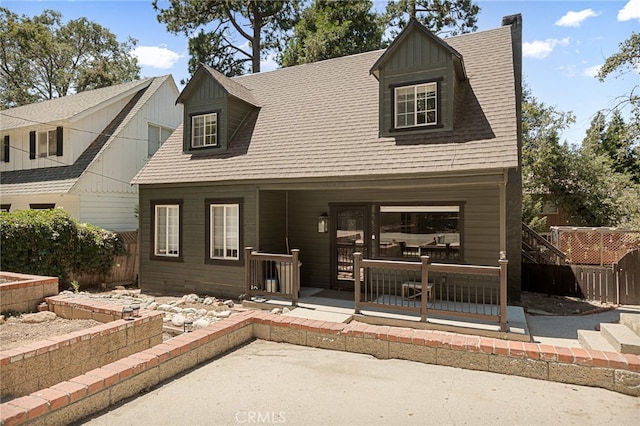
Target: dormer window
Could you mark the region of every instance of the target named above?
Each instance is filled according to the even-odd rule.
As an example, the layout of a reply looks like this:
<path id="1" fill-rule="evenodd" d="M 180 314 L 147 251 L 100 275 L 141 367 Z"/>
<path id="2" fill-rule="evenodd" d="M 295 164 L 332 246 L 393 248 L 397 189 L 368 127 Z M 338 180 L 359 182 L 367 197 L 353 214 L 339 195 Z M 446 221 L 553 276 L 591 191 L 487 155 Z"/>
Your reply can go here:
<path id="1" fill-rule="evenodd" d="M 395 119 L 394 125 L 395 129 L 437 125 L 438 123 L 437 98 L 437 82 L 430 82 L 406 86 L 394 87 L 394 97 Z"/>
<path id="2" fill-rule="evenodd" d="M 38 146 L 38 157 L 57 156 L 57 133 L 55 129 L 46 131 L 41 131 L 37 132 Z"/>
<path id="3" fill-rule="evenodd" d="M 218 146 L 218 113 L 216 112 L 197 115 L 193 115 L 191 123 L 192 127 L 191 134 L 192 132 L 191 145 L 192 148 L 197 148 L 214 147 Z"/>

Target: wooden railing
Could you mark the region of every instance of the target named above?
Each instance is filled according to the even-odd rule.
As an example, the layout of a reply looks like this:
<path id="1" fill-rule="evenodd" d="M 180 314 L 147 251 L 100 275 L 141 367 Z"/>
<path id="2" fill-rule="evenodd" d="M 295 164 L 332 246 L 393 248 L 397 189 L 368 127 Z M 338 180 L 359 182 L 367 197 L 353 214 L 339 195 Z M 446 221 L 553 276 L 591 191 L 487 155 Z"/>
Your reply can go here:
<path id="1" fill-rule="evenodd" d="M 274 296 L 292 300 L 292 306 L 297 306 L 300 286 L 299 267 L 299 249 L 291 249 L 291 255 L 254 252 L 252 246 L 245 248 L 245 291 L 247 296 Z"/>
<path id="2" fill-rule="evenodd" d="M 362 306 L 395 311 L 419 312 L 422 321 L 426 321 L 428 314 L 440 314 L 448 316 L 474 318 L 499 322 L 501 331 L 507 331 L 507 260 L 501 251 L 498 267 L 451 264 L 431 263 L 429 256 L 421 256 L 421 263 L 401 261 L 390 261 L 363 259 L 361 253 L 354 253 L 355 297 L 355 313 L 360 314 Z"/>
<path id="3" fill-rule="evenodd" d="M 566 258 L 565 254 L 546 239 L 540 235 L 527 225 L 522 222 L 522 239 L 523 255 L 529 262 L 533 263 L 559 265 L 564 265 Z"/>

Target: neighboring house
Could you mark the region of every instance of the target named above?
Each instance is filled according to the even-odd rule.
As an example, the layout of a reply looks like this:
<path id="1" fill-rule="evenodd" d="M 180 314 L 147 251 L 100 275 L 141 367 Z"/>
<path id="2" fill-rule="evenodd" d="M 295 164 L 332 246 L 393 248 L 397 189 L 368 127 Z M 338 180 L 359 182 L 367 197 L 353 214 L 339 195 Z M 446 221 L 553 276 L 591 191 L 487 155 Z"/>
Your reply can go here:
<path id="1" fill-rule="evenodd" d="M 182 121 L 182 105 L 175 105 L 175 99 L 179 92 L 171 76 L 167 75 L 79 93 L 51 100 L 0 111 L 0 138 L 2 145 L 0 167 L 0 193 L 2 210 L 62 208 L 76 219 L 115 231 L 135 230 L 139 227 L 135 211 L 138 202 L 137 186 L 129 184 L 131 180 L 151 156 Z"/>
<path id="2" fill-rule="evenodd" d="M 177 99 L 184 105 L 184 122 L 133 180 L 140 188 L 140 219 L 141 241 L 140 285 L 144 291 L 172 293 L 185 292 L 237 296 L 245 291 L 244 246 L 273 254 L 300 248 L 302 286 L 353 289 L 352 251 L 362 251 L 366 257 L 418 261 L 420 255 L 429 254 L 435 261 L 497 266 L 500 251 L 505 251 L 509 260 L 509 297 L 519 299 L 521 242 L 520 110 L 521 90 L 521 16 L 505 17 L 501 28 L 441 40 L 413 19 L 387 49 L 229 79 L 206 65 L 199 68 Z"/>

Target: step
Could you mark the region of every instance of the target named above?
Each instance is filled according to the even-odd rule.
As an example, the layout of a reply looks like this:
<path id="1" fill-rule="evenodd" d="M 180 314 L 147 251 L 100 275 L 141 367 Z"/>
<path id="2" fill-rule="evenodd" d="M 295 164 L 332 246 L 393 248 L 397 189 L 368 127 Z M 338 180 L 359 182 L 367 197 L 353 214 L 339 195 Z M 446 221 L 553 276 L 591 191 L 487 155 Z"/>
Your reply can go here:
<path id="1" fill-rule="evenodd" d="M 604 338 L 615 348 L 617 352 L 628 354 L 635 354 L 640 355 L 640 336 L 636 335 L 631 329 L 622 324 L 601 323 L 600 328 Z"/>
<path id="2" fill-rule="evenodd" d="M 636 335 L 640 336 L 640 314 L 636 313 L 620 313 L 620 323 L 623 324 L 634 332 Z"/>
<path id="3" fill-rule="evenodd" d="M 600 332 L 592 330 L 577 330 L 579 343 L 586 349 L 598 350 L 602 351 L 613 352 L 617 352 L 615 348 L 606 340 Z"/>

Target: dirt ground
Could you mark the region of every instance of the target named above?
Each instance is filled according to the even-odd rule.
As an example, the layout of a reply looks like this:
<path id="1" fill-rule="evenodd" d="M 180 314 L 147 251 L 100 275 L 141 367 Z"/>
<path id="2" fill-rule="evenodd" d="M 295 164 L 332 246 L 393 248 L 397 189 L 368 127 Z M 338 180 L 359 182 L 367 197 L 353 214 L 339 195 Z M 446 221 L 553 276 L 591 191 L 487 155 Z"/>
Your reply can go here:
<path id="1" fill-rule="evenodd" d="M 58 317 L 53 320 L 40 323 L 29 323 L 23 322 L 20 316 L 7 317 L 4 323 L 0 324 L 0 351 L 17 347 L 43 340 L 50 336 L 56 336 L 92 327 L 101 323 L 91 320 L 69 320 Z M 529 315 L 557 315 L 561 316 L 576 315 L 584 315 L 615 308 L 611 305 L 604 305 L 597 302 L 592 302 L 570 297 L 552 296 L 536 293 L 522 292 L 521 301 L 512 304 L 522 306 Z M 182 299 L 181 297 L 165 296 L 147 296 L 152 297 L 159 303 L 169 303 Z M 189 307 L 214 309 L 202 304 L 192 304 L 188 303 L 180 307 Z M 143 298 L 146 296 L 133 291 L 139 297 Z"/>

